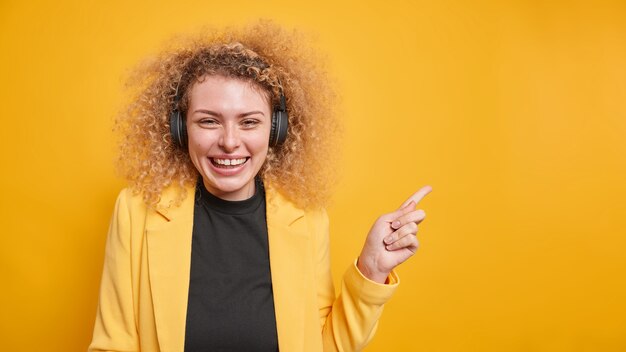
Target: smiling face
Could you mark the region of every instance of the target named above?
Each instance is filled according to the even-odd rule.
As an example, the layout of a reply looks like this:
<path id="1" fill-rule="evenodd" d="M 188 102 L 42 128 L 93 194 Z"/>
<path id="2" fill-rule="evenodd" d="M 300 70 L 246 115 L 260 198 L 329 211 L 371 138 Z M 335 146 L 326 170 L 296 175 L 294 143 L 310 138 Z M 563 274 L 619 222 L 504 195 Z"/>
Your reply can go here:
<path id="1" fill-rule="evenodd" d="M 271 125 L 271 111 L 268 98 L 251 83 L 237 79 L 220 76 L 205 76 L 201 81 L 194 84 L 189 91 L 189 103 L 186 116 L 186 123 L 188 135 L 188 148 L 191 161 L 202 176 L 204 185 L 213 195 L 226 200 L 242 200 L 250 198 L 255 192 L 254 179 L 266 159 Z"/>

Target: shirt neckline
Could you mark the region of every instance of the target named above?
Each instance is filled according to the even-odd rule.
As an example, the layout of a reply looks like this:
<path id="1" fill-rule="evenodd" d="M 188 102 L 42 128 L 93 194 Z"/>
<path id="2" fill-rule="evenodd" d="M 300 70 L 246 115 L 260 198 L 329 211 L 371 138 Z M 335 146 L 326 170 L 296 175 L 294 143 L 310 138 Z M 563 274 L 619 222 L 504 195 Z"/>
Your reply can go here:
<path id="1" fill-rule="evenodd" d="M 196 201 L 203 205 L 209 211 L 216 211 L 222 213 L 234 215 L 251 213 L 258 209 L 258 208 L 265 199 L 265 193 L 263 183 L 259 177 L 255 177 L 255 192 L 253 196 L 247 199 L 238 201 L 231 201 L 222 199 L 209 192 L 204 185 L 201 176 L 198 180 L 196 187 Z"/>

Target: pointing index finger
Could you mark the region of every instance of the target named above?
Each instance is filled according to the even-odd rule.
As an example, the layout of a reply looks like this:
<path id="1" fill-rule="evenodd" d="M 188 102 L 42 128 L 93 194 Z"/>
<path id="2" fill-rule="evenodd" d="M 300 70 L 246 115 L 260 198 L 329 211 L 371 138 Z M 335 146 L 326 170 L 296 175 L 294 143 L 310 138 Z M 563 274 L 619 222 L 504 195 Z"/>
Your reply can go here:
<path id="1" fill-rule="evenodd" d="M 432 187 L 428 185 L 423 187 L 406 200 L 400 207 L 400 208 L 404 208 L 405 207 L 412 201 L 414 201 L 416 205 L 417 204 L 428 194 L 432 191 Z"/>

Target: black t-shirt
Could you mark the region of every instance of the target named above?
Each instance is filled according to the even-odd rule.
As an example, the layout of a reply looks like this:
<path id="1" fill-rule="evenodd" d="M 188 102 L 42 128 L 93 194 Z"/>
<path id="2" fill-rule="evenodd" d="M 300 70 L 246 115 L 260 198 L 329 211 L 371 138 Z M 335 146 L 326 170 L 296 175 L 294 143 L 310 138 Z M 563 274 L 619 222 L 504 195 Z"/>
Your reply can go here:
<path id="1" fill-rule="evenodd" d="M 190 279 L 185 338 L 185 352 L 208 351 L 278 351 L 274 304 L 270 271 L 265 202 L 265 195 L 262 183 L 256 180 L 256 193 L 249 199 L 241 201 L 228 201 L 215 197 L 207 191 L 200 179 L 197 186 L 194 213 Z"/>

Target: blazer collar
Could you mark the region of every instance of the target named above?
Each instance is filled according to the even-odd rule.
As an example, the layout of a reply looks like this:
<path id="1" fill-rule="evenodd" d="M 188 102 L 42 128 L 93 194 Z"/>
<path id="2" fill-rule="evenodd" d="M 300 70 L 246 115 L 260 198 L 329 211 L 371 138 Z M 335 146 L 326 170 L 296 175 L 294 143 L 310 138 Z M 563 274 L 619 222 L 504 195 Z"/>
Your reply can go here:
<path id="1" fill-rule="evenodd" d="M 161 208 L 148 214 L 146 221 L 146 231 L 148 267 L 157 335 L 161 351 L 184 351 L 184 344 L 191 257 L 195 191 L 195 186 L 186 188 L 187 195 L 180 206 Z M 271 186 L 266 185 L 266 212 L 272 283 L 279 345 L 280 350 L 302 350 L 305 317 L 305 313 L 301 298 L 309 288 L 302 274 L 306 269 L 306 259 L 308 234 L 304 219 L 304 211 L 296 207 Z M 168 204 L 176 195 L 177 190 L 169 189 L 163 193 L 161 204 Z"/>

